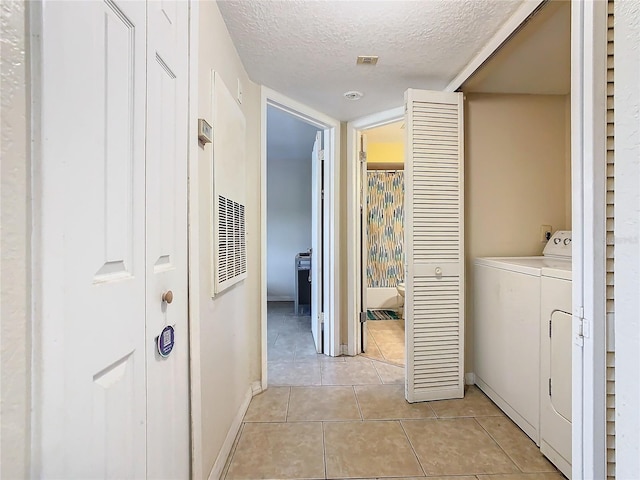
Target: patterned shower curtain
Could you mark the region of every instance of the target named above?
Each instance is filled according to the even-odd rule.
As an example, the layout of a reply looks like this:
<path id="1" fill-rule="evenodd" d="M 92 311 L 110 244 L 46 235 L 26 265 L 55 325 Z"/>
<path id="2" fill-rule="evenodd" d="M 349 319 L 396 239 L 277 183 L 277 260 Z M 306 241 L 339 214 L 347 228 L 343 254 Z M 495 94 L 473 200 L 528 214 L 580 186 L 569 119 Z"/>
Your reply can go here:
<path id="1" fill-rule="evenodd" d="M 368 287 L 394 287 L 404 279 L 404 170 L 396 171 L 368 171 L 367 222 L 368 257 L 367 269 Z"/>

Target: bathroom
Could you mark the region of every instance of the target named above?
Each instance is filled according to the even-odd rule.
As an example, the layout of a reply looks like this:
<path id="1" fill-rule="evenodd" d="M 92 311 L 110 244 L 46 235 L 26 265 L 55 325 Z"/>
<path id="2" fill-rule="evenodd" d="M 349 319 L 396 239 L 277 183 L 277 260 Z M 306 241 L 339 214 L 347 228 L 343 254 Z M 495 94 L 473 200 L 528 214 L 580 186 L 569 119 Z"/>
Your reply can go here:
<path id="1" fill-rule="evenodd" d="M 403 121 L 389 124 L 363 131 L 363 143 L 366 153 L 366 170 L 363 174 L 363 213 L 362 264 L 366 287 L 362 291 L 363 303 L 366 307 L 368 326 L 364 349 L 367 356 L 401 365 L 405 363 L 404 307 L 404 128 Z"/>

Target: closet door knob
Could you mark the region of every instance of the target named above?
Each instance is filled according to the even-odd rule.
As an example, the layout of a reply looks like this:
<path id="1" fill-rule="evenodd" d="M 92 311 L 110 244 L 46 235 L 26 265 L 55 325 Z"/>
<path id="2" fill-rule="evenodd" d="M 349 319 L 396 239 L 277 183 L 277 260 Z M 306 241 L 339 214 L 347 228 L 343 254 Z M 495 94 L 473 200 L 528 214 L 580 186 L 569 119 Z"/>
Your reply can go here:
<path id="1" fill-rule="evenodd" d="M 171 304 L 173 300 L 173 294 L 171 290 L 168 290 L 168 291 L 162 294 L 162 301 L 168 304 Z"/>

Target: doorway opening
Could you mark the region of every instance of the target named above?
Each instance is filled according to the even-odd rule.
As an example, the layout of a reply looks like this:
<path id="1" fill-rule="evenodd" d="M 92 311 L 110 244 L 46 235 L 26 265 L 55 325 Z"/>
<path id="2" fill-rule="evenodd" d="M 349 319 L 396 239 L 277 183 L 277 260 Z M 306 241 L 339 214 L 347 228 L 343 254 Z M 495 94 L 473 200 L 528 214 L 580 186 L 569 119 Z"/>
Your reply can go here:
<path id="1" fill-rule="evenodd" d="M 322 180 L 322 130 L 270 104 L 267 108 L 267 252 L 267 362 L 291 362 L 311 354 L 322 353 L 324 349 L 321 318 L 322 306 L 322 261 L 324 249 L 322 221 L 323 217 Z"/>
<path id="2" fill-rule="evenodd" d="M 361 242 L 360 255 L 361 276 L 360 295 L 362 310 L 366 314 L 361 330 L 361 351 L 364 356 L 404 366 L 405 360 L 404 281 L 404 122 L 398 121 L 361 131 L 359 141 L 361 155 L 361 185 L 359 226 Z"/>
<path id="3" fill-rule="evenodd" d="M 348 196 L 347 207 L 351 219 L 347 222 L 350 253 L 347 268 L 349 283 L 347 303 L 348 320 L 347 329 L 347 354 L 353 356 L 368 351 L 367 319 L 367 253 L 369 248 L 367 244 L 367 212 L 366 208 L 367 158 L 367 133 L 374 132 L 378 129 L 393 129 L 392 125 L 400 125 L 404 117 L 404 107 L 400 107 L 348 123 L 347 132 L 347 149 L 350 160 L 347 175 Z M 391 307 L 392 302 L 390 298 L 378 304 Z M 398 138 L 396 130 L 393 141 L 380 143 L 397 143 Z M 399 312 L 400 299 L 396 299 L 395 310 Z M 400 140 L 404 144 L 403 133 L 401 129 Z M 399 284 L 399 278 L 394 282 Z M 373 348 L 373 354 L 377 353 Z M 373 136 L 376 141 L 375 132 Z"/>
<path id="4" fill-rule="evenodd" d="M 340 122 L 267 88 L 262 89 L 261 178 L 261 312 L 262 390 L 268 387 L 268 301 L 291 301 L 289 310 L 304 324 L 308 323 L 311 331 L 312 347 L 318 353 L 333 356 L 340 355 L 338 316 L 340 295 L 339 288 L 339 239 L 337 188 L 338 171 L 337 162 L 340 150 Z M 295 166 L 282 159 L 289 155 L 302 156 Z M 302 344 L 299 353 L 309 353 L 311 346 Z M 300 149 L 300 154 L 293 153 L 294 145 Z M 270 148 L 273 159 L 269 166 Z"/>

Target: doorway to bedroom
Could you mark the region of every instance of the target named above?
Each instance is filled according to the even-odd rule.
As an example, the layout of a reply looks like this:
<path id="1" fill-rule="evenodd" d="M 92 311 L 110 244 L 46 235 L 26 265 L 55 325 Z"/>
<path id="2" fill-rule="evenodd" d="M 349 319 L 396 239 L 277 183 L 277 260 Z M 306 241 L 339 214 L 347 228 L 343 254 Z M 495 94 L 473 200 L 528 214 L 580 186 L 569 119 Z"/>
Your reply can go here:
<path id="1" fill-rule="evenodd" d="M 267 358 L 270 365 L 274 362 L 290 362 L 322 351 L 322 331 L 312 325 L 312 317 L 317 316 L 322 304 L 321 273 L 317 259 L 322 257 L 323 246 L 321 229 L 322 217 L 322 164 L 320 156 L 322 149 L 322 131 L 310 124 L 277 107 L 269 105 L 267 109 L 267 212 L 266 216 L 267 238 Z"/>

